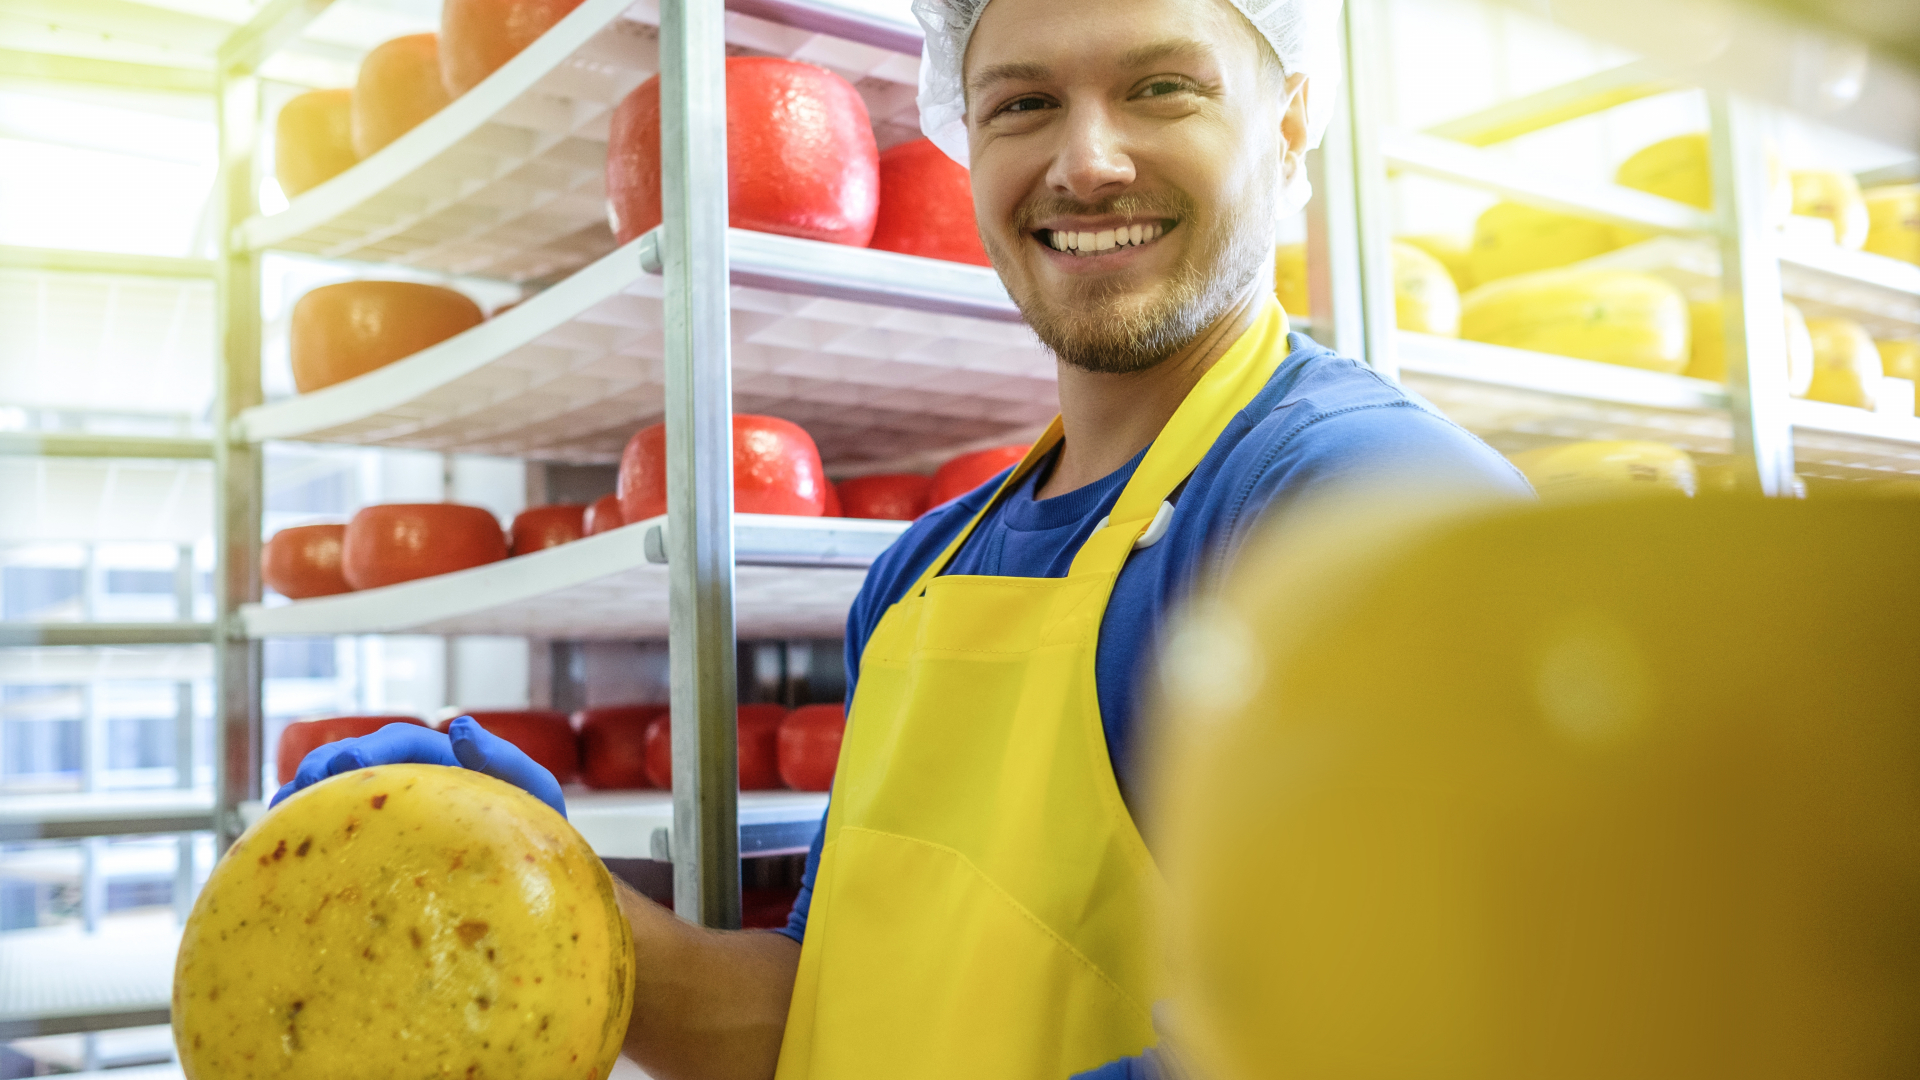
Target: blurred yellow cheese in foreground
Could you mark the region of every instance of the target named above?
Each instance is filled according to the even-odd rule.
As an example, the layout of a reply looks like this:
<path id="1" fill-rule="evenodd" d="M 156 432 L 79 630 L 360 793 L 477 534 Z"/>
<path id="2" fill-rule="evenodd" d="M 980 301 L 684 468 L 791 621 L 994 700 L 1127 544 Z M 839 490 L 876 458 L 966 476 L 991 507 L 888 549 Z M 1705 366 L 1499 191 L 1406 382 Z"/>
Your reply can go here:
<path id="1" fill-rule="evenodd" d="M 1614 250 L 1621 243 L 1615 228 L 1609 224 L 1513 202 L 1501 202 L 1484 211 L 1476 222 L 1469 257 L 1470 276 L 1476 286 L 1518 274 L 1560 267 Z"/>
<path id="2" fill-rule="evenodd" d="M 1880 354 L 1870 336 L 1857 322 L 1842 318 L 1808 319 L 1808 327 L 1814 348 L 1815 374 L 1805 396 L 1810 399 L 1866 409 L 1874 408 L 1879 381 L 1882 376 Z"/>
<path id="3" fill-rule="evenodd" d="M 605 867 L 563 817 L 525 792 L 475 771 L 432 765 L 394 765 L 344 773 L 293 796 L 250 829 L 215 867 L 188 920 L 178 956 L 172 1010 L 175 1042 L 188 1080 L 315 1080 L 443 1077 L 476 1080 L 588 1080 L 607 1076 L 621 1048 L 632 1000 L 632 940 Z"/>
<path id="4" fill-rule="evenodd" d="M 1394 275 L 1396 325 L 1403 330 L 1447 336 L 1457 336 L 1460 305 L 1458 289 L 1444 266 L 1424 251 L 1396 240 L 1391 246 Z M 1275 249 L 1275 293 L 1285 311 L 1297 317 L 1306 317 L 1311 309 L 1305 244 L 1288 244 Z"/>
<path id="5" fill-rule="evenodd" d="M 1795 170 L 1790 174 L 1793 194 L 1792 214 L 1825 219 L 1833 225 L 1836 243 L 1843 248 L 1859 250 L 1865 242 L 1869 226 L 1868 210 L 1857 182 L 1851 173 L 1835 170 Z"/>
<path id="6" fill-rule="evenodd" d="M 1544 502 L 1635 494 L 1693 496 L 1698 484 L 1694 462 L 1686 451 L 1658 442 L 1625 440 L 1621 441 L 1586 441 L 1533 449 L 1509 455 L 1510 460 L 1526 476 Z"/>
<path id="7" fill-rule="evenodd" d="M 1506 509 L 1402 524 L 1404 504 L 1333 521 L 1292 516 L 1249 544 L 1226 579 L 1170 637 L 1161 680 L 1154 831 L 1169 885 L 1173 1009 L 1193 1074 L 1221 1080 L 1665 1080 L 1907 1077 L 1920 1057 L 1920 731 L 1912 707 L 1920 697 L 1920 559 L 1836 558 L 1837 551 L 1907 551 L 1920 528 L 1920 503 L 1732 498 L 1684 504 L 1655 500 Z"/>
<path id="8" fill-rule="evenodd" d="M 1479 286 L 1462 298 L 1461 338 L 1663 372 L 1680 373 L 1689 359 L 1689 317 L 1686 299 L 1672 285 L 1652 276 L 1623 271 L 1564 269 L 1515 276 Z"/>
<path id="9" fill-rule="evenodd" d="M 1863 247 L 1867 251 L 1920 265 L 1920 183 L 1872 188 L 1863 193 L 1871 224 Z"/>
<path id="10" fill-rule="evenodd" d="M 1684 373 L 1689 376 L 1722 383 L 1727 377 L 1723 307 L 1719 300 L 1693 302 L 1689 305 L 1691 328 L 1691 359 Z M 1783 301 L 1785 341 L 1789 393 L 1795 396 L 1804 396 L 1812 380 L 1814 371 L 1813 345 L 1804 316 L 1795 304 Z"/>

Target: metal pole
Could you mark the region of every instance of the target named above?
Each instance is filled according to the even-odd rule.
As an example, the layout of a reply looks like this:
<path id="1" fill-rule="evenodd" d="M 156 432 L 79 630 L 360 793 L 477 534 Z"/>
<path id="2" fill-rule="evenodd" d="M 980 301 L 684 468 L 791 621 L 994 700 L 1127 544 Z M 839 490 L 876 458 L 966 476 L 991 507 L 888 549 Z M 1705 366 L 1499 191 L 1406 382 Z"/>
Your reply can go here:
<path id="1" fill-rule="evenodd" d="M 1385 164 L 1378 142 L 1381 114 L 1380 101 L 1385 85 L 1380 60 L 1379 12 L 1375 0 L 1346 0 L 1343 17 L 1348 80 L 1343 89 L 1350 103 L 1347 115 L 1351 125 L 1350 151 L 1353 157 L 1354 206 L 1366 352 L 1354 354 L 1387 378 L 1398 378 L 1395 301 L 1390 235 L 1391 221 Z"/>
<path id="2" fill-rule="evenodd" d="M 1307 209 L 1309 297 L 1313 336 L 1319 343 L 1344 356 L 1363 358 L 1366 351 L 1360 248 L 1352 143 L 1353 139 L 1351 103 L 1342 98 L 1326 130 L 1320 147 L 1306 157 L 1313 190 Z"/>
<path id="3" fill-rule="evenodd" d="M 660 57 L 664 220 L 661 235 L 665 298 L 665 385 L 668 468 L 671 690 L 674 791 L 673 854 L 676 910 L 682 917 L 711 927 L 738 928 L 741 920 L 737 816 L 736 677 L 732 511 L 732 461 L 724 19 L 723 0 L 665 0 L 661 5 Z"/>
<path id="4" fill-rule="evenodd" d="M 214 423 L 215 512 L 214 639 L 215 749 L 215 832 L 217 851 L 223 851 L 242 830 L 238 803 L 260 797 L 262 757 L 262 654 L 260 643 L 246 638 L 238 607 L 260 599 L 262 468 L 259 447 L 234 438 L 237 415 L 262 400 L 260 381 L 261 334 L 259 262 L 253 253 L 234 246 L 234 228 L 255 210 L 255 178 L 260 84 L 248 69 L 223 63 L 218 78 L 220 121 L 219 237 L 217 292 L 223 339 L 216 360 Z"/>
<path id="5" fill-rule="evenodd" d="M 1798 490 L 1794 467 L 1785 346 L 1783 300 L 1775 227 L 1765 214 L 1770 180 L 1762 117 L 1756 104 L 1723 91 L 1709 92 L 1711 124 L 1710 145 L 1714 202 L 1722 267 L 1722 311 L 1735 458 L 1742 483 L 1770 496 L 1794 497 Z"/>

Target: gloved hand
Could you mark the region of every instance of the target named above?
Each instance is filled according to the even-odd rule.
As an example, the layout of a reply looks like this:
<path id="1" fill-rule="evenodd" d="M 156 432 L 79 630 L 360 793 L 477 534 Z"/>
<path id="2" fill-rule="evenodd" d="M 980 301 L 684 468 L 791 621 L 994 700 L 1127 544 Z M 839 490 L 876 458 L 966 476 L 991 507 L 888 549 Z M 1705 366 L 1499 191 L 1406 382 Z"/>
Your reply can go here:
<path id="1" fill-rule="evenodd" d="M 329 777 L 360 768 L 407 763 L 433 764 L 472 769 L 519 787 L 566 816 L 566 810 L 560 786 L 552 774 L 511 743 L 486 731 L 471 716 L 456 718 L 444 734 L 414 724 L 392 723 L 369 735 L 342 740 L 316 748 L 303 759 L 293 780 L 282 786 L 269 805 L 275 806 L 296 792 Z"/>

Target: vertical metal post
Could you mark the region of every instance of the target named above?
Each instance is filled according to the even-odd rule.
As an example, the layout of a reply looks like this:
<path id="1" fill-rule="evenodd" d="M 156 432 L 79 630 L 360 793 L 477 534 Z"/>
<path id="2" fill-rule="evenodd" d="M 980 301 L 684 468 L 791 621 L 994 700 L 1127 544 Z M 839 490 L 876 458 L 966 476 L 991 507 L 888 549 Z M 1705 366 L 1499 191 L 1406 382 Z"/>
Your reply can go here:
<path id="1" fill-rule="evenodd" d="M 1308 207 L 1309 290 L 1314 337 L 1340 354 L 1362 360 L 1391 379 L 1398 375 L 1385 162 L 1378 148 L 1378 87 L 1372 71 L 1379 66 L 1375 10 L 1370 0 L 1348 0 L 1341 13 L 1345 79 L 1339 88 L 1340 99 L 1319 151 L 1308 160 L 1316 195 Z"/>
<path id="2" fill-rule="evenodd" d="M 255 206 L 255 157 L 258 143 L 259 83 L 251 72 L 222 61 L 217 84 L 220 129 L 219 228 L 217 292 L 222 335 L 216 361 L 213 446 L 215 474 L 214 679 L 216 848 L 222 852 L 242 830 L 238 804 L 259 797 L 263 756 L 262 651 L 259 642 L 248 640 L 238 614 L 241 605 L 259 599 L 263 465 L 258 447 L 235 438 L 237 415 L 261 401 L 260 366 L 261 351 L 260 268 L 256 254 L 235 246 L 234 227 L 253 213 Z"/>
<path id="3" fill-rule="evenodd" d="M 1723 324 L 1736 465 L 1743 483 L 1768 496 L 1793 496 L 1798 490 L 1794 469 L 1781 279 L 1774 222 L 1766 219 L 1770 180 L 1762 117 L 1756 104 L 1724 91 L 1709 93 L 1711 123 L 1710 146 L 1714 204 L 1722 267 Z"/>
<path id="4" fill-rule="evenodd" d="M 176 787 L 183 790 L 194 788 L 196 747 L 194 733 L 195 719 L 193 682 L 183 680 L 175 683 L 176 704 L 174 722 L 174 732 Z"/>
<path id="5" fill-rule="evenodd" d="M 84 933 L 97 933 L 106 911 L 106 883 L 104 862 L 105 840 L 100 837 L 90 837 L 82 840 L 81 910 Z"/>
<path id="6" fill-rule="evenodd" d="M 177 548 L 174 587 L 175 599 L 175 619 L 180 622 L 194 622 L 195 595 L 194 582 L 194 545 L 181 543 Z"/>
<path id="7" fill-rule="evenodd" d="M 741 916 L 738 848 L 732 460 L 724 20 L 723 0 L 662 0 L 660 42 L 663 197 L 662 255 L 665 297 L 665 385 L 668 468 L 671 692 L 674 790 L 673 852 L 676 911 L 684 918 L 712 927 L 738 928 Z"/>
<path id="8" fill-rule="evenodd" d="M 95 792 L 102 789 L 102 774 L 106 768 L 107 741 L 104 730 L 105 724 L 100 710 L 98 682 L 90 681 L 81 687 L 82 716 L 81 721 L 81 787 L 84 792 Z"/>
<path id="9" fill-rule="evenodd" d="M 173 886 L 173 905 L 177 924 L 183 926 L 191 914 L 194 899 L 193 888 L 195 877 L 195 858 L 194 837 L 193 833 L 181 833 L 176 836 L 176 867 Z"/>

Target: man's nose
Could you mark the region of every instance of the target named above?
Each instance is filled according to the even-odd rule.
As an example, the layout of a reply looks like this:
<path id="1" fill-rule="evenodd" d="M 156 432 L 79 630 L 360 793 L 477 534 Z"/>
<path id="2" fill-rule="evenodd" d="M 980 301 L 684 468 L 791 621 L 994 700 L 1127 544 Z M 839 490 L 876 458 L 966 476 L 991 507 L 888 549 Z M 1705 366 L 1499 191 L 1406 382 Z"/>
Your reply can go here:
<path id="1" fill-rule="evenodd" d="M 1098 106 L 1086 105 L 1068 108 L 1061 131 L 1061 140 L 1046 179 L 1053 190 L 1082 202 L 1092 202 L 1118 193 L 1134 181 L 1135 171 L 1121 131 L 1108 111 Z"/>

